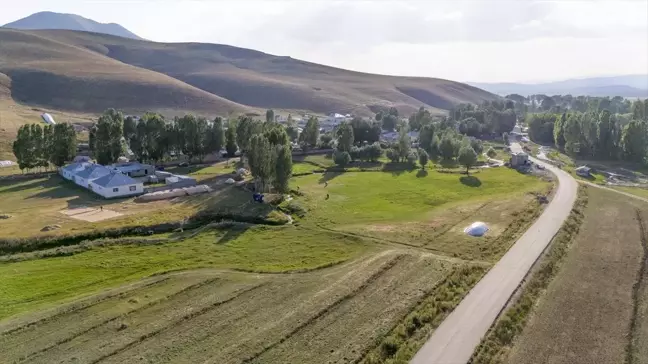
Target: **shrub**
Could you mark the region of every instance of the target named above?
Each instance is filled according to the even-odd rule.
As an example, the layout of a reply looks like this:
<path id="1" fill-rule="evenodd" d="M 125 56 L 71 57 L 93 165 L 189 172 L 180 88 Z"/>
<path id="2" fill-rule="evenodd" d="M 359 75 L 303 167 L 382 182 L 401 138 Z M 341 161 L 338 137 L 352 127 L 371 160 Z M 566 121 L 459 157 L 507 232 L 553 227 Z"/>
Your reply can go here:
<path id="1" fill-rule="evenodd" d="M 418 159 L 418 156 L 416 152 L 412 150 L 408 153 L 407 158 L 408 163 L 413 166 L 415 165 Z"/>
<path id="2" fill-rule="evenodd" d="M 493 147 L 490 147 L 487 151 L 486 153 L 488 157 L 493 158 L 497 155 L 497 153 Z"/>
<path id="3" fill-rule="evenodd" d="M 285 204 L 285 205 L 283 209 L 288 213 L 296 215 L 300 217 L 304 217 L 305 216 L 307 211 L 303 205 L 297 201 L 293 200 L 292 200 Z"/>
<path id="4" fill-rule="evenodd" d="M 338 166 L 344 167 L 350 163 L 351 161 L 351 157 L 349 153 L 347 152 L 339 152 L 339 151 L 334 153 L 334 160 L 335 164 L 340 165 Z"/>
<path id="5" fill-rule="evenodd" d="M 386 155 L 388 159 L 390 159 L 391 162 L 398 162 L 399 158 L 399 154 L 393 149 L 391 148 L 386 151 Z"/>

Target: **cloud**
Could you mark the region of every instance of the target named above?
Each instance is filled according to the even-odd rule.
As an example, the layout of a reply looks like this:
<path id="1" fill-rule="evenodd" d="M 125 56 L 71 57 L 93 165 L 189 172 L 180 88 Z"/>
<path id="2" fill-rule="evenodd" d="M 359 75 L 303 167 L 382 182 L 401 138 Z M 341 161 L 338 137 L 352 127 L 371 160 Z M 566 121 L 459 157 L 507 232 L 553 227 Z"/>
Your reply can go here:
<path id="1" fill-rule="evenodd" d="M 310 6 L 301 8 L 288 6 L 285 13 L 286 22 L 270 22 L 262 25 L 256 29 L 262 40 L 281 39 L 315 45 L 335 43 L 341 43 L 363 48 L 388 43 L 413 44 L 431 44 L 449 42 L 497 42 L 516 41 L 549 37 L 563 37 L 586 38 L 600 37 L 601 33 L 586 27 L 574 26 L 559 17 L 551 16 L 559 8 L 556 3 L 541 1 L 376 1 L 347 1 L 342 2 L 310 3 Z"/>

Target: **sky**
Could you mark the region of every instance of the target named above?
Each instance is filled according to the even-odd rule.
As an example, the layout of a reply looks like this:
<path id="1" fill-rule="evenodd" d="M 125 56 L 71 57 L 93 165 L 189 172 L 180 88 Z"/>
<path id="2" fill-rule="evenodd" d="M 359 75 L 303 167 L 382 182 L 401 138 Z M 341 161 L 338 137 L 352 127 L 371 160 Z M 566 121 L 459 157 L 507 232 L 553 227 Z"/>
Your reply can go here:
<path id="1" fill-rule="evenodd" d="M 227 44 L 358 71 L 396 75 L 435 77 L 467 82 L 541 82 L 585 77 L 636 74 L 648 74 L 648 0 L 608 1 L 601 0 L 555 1 L 511 0 L 377 0 L 373 1 L 351 0 L 343 1 L 279 0 L 149 1 L 85 0 L 0 0 L 10 2 L 0 13 L 0 24 L 8 23 L 39 11 L 74 13 L 103 23 L 116 22 L 145 39 L 162 42 L 203 42 Z"/>

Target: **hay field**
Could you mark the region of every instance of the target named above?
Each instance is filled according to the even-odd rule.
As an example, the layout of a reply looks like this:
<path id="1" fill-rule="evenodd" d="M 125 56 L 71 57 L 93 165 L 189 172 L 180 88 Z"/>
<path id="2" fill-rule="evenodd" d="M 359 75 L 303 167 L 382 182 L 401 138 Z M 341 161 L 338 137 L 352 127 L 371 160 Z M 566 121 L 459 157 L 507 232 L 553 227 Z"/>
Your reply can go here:
<path id="1" fill-rule="evenodd" d="M 261 275 L 207 270 L 158 276 L 138 285 L 125 287 L 111 293 L 85 299 L 29 319 L 16 320 L 0 325 L 0 352 L 4 360 L 35 363 L 70 362 L 99 363 L 128 363 L 132 362 L 185 363 L 205 362 L 232 363 L 250 362 L 257 363 L 318 362 L 345 363 L 361 359 L 382 333 L 386 332 L 449 272 L 455 267 L 452 263 L 439 261 L 429 256 L 391 250 L 326 270 L 293 275 Z"/>
<path id="2" fill-rule="evenodd" d="M 647 333 L 645 315 L 640 317 L 635 312 L 637 301 L 635 290 L 641 288 L 645 296 L 645 282 L 638 282 L 638 273 L 645 259 L 642 244 L 642 221 L 647 217 L 648 207 L 645 203 L 608 191 L 595 188 L 588 188 L 589 199 L 581 229 L 558 274 L 550 284 L 523 332 L 513 347 L 508 360 L 510 364 L 539 363 L 595 363 L 599 364 L 628 362 L 630 356 L 640 357 L 647 362 L 646 345 Z M 637 322 L 637 327 L 632 329 L 632 322 Z"/>

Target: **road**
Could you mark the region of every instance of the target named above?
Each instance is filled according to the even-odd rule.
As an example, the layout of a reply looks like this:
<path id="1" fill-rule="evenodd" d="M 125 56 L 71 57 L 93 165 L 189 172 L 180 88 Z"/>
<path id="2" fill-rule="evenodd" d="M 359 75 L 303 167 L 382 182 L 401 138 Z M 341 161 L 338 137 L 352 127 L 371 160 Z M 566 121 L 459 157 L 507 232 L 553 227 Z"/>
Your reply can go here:
<path id="1" fill-rule="evenodd" d="M 559 184 L 555 195 L 542 214 L 508 251 L 475 286 L 448 317 L 441 324 L 411 361 L 410 364 L 466 364 L 483 337 L 505 306 L 531 267 L 547 246 L 570 213 L 577 195 L 577 182 L 567 173 L 545 162 L 532 158 L 534 162 L 542 165 L 557 176 Z M 514 152 L 522 150 L 519 144 L 513 143 L 510 148 Z"/>

